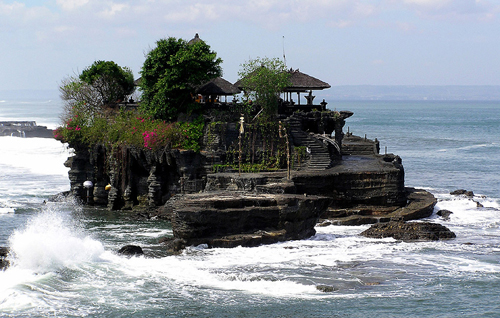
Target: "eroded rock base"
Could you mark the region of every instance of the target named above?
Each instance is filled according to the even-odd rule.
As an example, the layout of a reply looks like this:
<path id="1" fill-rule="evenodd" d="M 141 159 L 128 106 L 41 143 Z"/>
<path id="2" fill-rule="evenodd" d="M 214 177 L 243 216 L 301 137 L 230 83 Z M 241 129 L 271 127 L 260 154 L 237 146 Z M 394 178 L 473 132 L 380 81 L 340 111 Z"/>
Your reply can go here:
<path id="1" fill-rule="evenodd" d="M 358 225 L 380 223 L 394 221 L 406 221 L 419 219 L 428 217 L 432 215 L 437 200 L 430 192 L 420 189 L 410 188 L 406 188 L 407 205 L 403 206 L 390 206 L 358 205 L 348 208 L 329 208 L 323 213 L 320 225 L 324 226 L 333 225 Z"/>
<path id="2" fill-rule="evenodd" d="M 175 244 L 174 249 L 192 245 L 206 244 L 210 247 L 256 246 L 262 244 L 269 244 L 281 241 L 305 239 L 315 234 L 314 227 L 320 216 L 326 209 L 330 201 L 327 197 L 290 194 L 258 194 L 227 192 L 210 192 L 206 193 L 184 195 L 181 200 L 176 200 L 170 207 L 172 215 L 172 226 L 175 238 L 181 240 L 182 244 Z"/>

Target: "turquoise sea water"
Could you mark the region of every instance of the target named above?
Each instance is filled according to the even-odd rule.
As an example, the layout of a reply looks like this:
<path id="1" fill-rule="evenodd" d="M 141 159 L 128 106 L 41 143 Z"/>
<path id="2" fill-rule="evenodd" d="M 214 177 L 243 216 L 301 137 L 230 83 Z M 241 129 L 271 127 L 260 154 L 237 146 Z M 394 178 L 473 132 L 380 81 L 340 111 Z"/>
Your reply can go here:
<path id="1" fill-rule="evenodd" d="M 355 115 L 347 120 L 345 131 L 381 141 L 381 149 L 402 156 L 408 186 L 425 187 L 439 198 L 438 208 L 454 211 L 449 220 L 445 221 L 434 215 L 429 219 L 447 226 L 457 234 L 455 241 L 404 243 L 390 239 L 376 240 L 358 236 L 367 226 L 317 228 L 317 235 L 307 240 L 281 243 L 253 248 L 207 249 L 202 246 L 189 248 L 179 256 L 166 256 L 156 242 L 159 238 L 171 235 L 170 224 L 153 220 L 137 222 L 116 213 L 70 204 L 42 204 L 51 195 L 68 189 L 67 169 L 62 165 L 70 153 L 56 140 L 0 137 L 0 246 L 10 246 L 15 253 L 13 266 L 0 274 L 0 317 L 361 317 L 500 317 L 500 173 L 500 102 L 395 102 L 368 101 L 364 102 L 329 102 L 332 109 L 353 111 Z M 0 101 L 0 120 L 16 119 L 31 120 L 52 127 L 57 126 L 60 101 Z M 150 257 L 126 258 L 117 256 L 115 251 L 125 244 L 140 244 Z M 472 190 L 483 207 L 466 198 L 449 196 L 448 192 L 459 188 Z M 316 285 L 332 286 L 336 291 L 326 294 L 317 290 Z"/>

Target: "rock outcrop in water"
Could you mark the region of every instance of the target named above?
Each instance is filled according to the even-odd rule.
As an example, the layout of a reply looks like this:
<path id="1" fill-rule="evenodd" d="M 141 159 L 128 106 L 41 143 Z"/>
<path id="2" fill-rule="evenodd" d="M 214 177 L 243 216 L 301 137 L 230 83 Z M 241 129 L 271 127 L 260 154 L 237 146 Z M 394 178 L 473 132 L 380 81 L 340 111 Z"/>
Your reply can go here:
<path id="1" fill-rule="evenodd" d="M 435 198 L 425 191 L 405 189 L 403 164 L 400 157 L 390 154 L 380 155 L 378 141 L 344 134 L 341 129 L 352 112 L 324 112 L 296 113 L 279 119 L 287 125 L 291 148 L 297 155 L 299 149 L 303 149 L 302 158 L 295 162 L 289 174 L 285 169 L 272 172 L 242 173 L 233 170 L 220 172 L 213 169 L 235 154 L 225 149 L 234 149 L 238 142 L 238 126 L 232 122 L 207 124 L 201 152 L 172 149 L 165 149 L 155 152 L 148 149 L 120 146 L 111 149 L 98 144 L 90 148 L 74 145 L 76 155 L 68 160 L 71 193 L 87 203 L 106 206 L 111 210 L 160 207 L 154 215 L 171 220 L 175 237 L 167 243 L 173 251 L 189 245 L 206 244 L 213 247 L 252 246 L 286 240 L 307 238 L 315 233 L 314 227 L 320 218 L 331 224 L 366 224 L 399 219 L 408 220 L 428 216 L 435 204 Z M 273 147 L 259 131 L 254 131 L 252 160 L 259 162 L 265 149 Z M 93 182 L 94 188 L 87 189 L 82 185 L 87 179 Z"/>
<path id="2" fill-rule="evenodd" d="M 123 255 L 128 256 L 143 255 L 144 253 L 141 247 L 136 245 L 126 245 L 119 249 L 117 253 Z"/>
<path id="3" fill-rule="evenodd" d="M 43 138 L 53 138 L 54 134 L 53 130 L 49 129 L 45 126 L 38 126 L 35 121 L 0 121 L 0 136 L 11 136 L 28 138 L 32 137 Z"/>
<path id="4" fill-rule="evenodd" d="M 175 238 L 183 240 L 185 245 L 193 245 L 206 244 L 210 247 L 254 246 L 288 240 L 295 240 L 307 238 L 315 234 L 314 228 L 320 215 L 325 211 L 330 201 L 327 197 L 297 195 L 298 194 L 257 194 L 226 191 L 222 192 L 209 192 L 184 196 L 177 199 L 170 206 L 172 213 L 172 226 Z"/>
<path id="5" fill-rule="evenodd" d="M 404 241 L 432 241 L 455 238 L 457 236 L 446 227 L 440 224 L 428 222 L 396 222 L 392 222 L 375 224 L 360 234 L 363 236 L 373 238 L 383 238 L 390 237 Z"/>
<path id="6" fill-rule="evenodd" d="M 404 221 L 413 220 L 430 217 L 438 200 L 429 192 L 421 189 L 407 188 L 405 190 L 407 202 L 405 205 L 370 205 L 360 204 L 346 208 L 335 208 L 331 207 L 321 216 L 325 219 L 320 225 L 326 226 L 331 224 L 340 225 L 358 225 L 394 221 Z"/>

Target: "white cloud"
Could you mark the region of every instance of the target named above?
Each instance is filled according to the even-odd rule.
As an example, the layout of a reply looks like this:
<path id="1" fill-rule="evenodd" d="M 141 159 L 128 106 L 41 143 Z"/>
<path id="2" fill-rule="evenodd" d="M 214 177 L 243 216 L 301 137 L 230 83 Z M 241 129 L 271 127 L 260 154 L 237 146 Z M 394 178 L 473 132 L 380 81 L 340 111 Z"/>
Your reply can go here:
<path id="1" fill-rule="evenodd" d="M 0 15 L 5 16 L 9 15 L 20 10 L 22 10 L 26 8 L 25 4 L 21 3 L 15 2 L 11 4 L 4 4 L 2 1 L 0 4 Z"/>
<path id="2" fill-rule="evenodd" d="M 111 18 L 116 16 L 130 8 L 130 5 L 126 4 L 114 3 L 110 3 L 107 8 L 103 9 L 99 14 L 101 16 L 107 18 Z"/>
<path id="3" fill-rule="evenodd" d="M 25 36 L 31 36 L 35 35 L 36 39 L 36 33 L 42 29 L 44 25 L 51 25 L 54 21 L 56 15 L 47 8 L 43 7 L 28 7 L 23 3 L 16 2 L 9 4 L 5 4 L 0 0 L 0 42 L 4 36 L 16 36 L 21 33 Z"/>
<path id="4" fill-rule="evenodd" d="M 71 11 L 76 9 L 85 5 L 90 1 L 88 0 L 57 0 L 57 4 L 64 10 L 66 10 Z"/>
<path id="5" fill-rule="evenodd" d="M 451 0 L 403 0 L 403 3 L 408 4 L 413 4 L 429 8 L 438 8 L 451 2 L 453 1 Z"/>
<path id="6" fill-rule="evenodd" d="M 426 18 L 435 18 L 443 20 L 457 21 L 461 21 L 465 19 L 470 20 L 485 20 L 492 19 L 500 13 L 500 5 L 498 2 L 490 0 L 403 0 L 403 5 L 414 11 L 420 16 Z M 392 0 L 391 3 L 396 3 L 399 1 Z"/>
<path id="7" fill-rule="evenodd" d="M 161 12 L 166 12 L 163 16 L 166 22 L 173 22 L 177 23 L 182 22 L 211 21 L 215 21 L 222 18 L 221 16 L 221 12 L 224 12 L 225 8 L 218 8 L 213 4 L 197 3 L 176 7 L 172 7 L 169 9 L 161 10 Z"/>

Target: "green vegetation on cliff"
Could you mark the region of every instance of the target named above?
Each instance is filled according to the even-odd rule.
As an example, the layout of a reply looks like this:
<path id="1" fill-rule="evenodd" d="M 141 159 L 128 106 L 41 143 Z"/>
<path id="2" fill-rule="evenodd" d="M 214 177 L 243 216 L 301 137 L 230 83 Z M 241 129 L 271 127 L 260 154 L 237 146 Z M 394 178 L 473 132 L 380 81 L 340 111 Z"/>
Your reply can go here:
<path id="1" fill-rule="evenodd" d="M 162 149 L 166 147 L 170 148 L 187 149 L 199 151 L 200 147 L 199 141 L 203 133 L 204 123 L 202 115 L 190 122 L 179 122 L 169 123 L 165 121 L 148 118 L 143 117 L 139 112 L 121 110 L 115 114 L 108 116 L 102 116 L 94 119 L 90 124 L 85 115 L 77 111 L 75 112 L 73 117 L 67 119 L 64 126 L 57 128 L 55 133 L 55 137 L 62 142 L 67 142 L 71 146 L 86 146 L 90 147 L 96 144 L 102 144 L 110 146 L 123 144 L 131 146 L 142 147 L 152 150 Z"/>
<path id="2" fill-rule="evenodd" d="M 194 113 L 196 107 L 192 97 L 196 86 L 222 74 L 219 64 L 223 61 L 202 41 L 189 43 L 181 39 L 169 38 L 157 41 L 157 47 L 149 52 L 144 63 L 141 82 L 142 100 L 138 111 L 127 111 L 118 108 L 118 104 L 134 91 L 133 73 L 127 68 L 110 61 L 96 61 L 79 75 L 64 79 L 60 87 L 62 99 L 65 101 L 62 126 L 55 131 L 55 137 L 62 142 L 68 142 L 72 147 L 85 146 L 91 147 L 96 144 L 114 146 L 119 144 L 142 147 L 152 150 L 162 149 L 166 147 L 187 149 L 199 151 L 204 125 L 203 117 Z M 177 121 L 180 113 L 189 114 L 189 120 Z"/>
<path id="3" fill-rule="evenodd" d="M 201 40 L 193 43 L 171 37 L 157 41 L 156 47 L 147 54 L 141 73 L 142 77 L 140 83 L 142 94 L 141 109 L 153 118 L 171 121 L 176 120 L 179 114 L 188 111 L 199 104 L 194 103 L 193 98 L 196 87 L 214 78 L 221 76 L 222 72 L 220 65 L 222 61 L 215 52 L 210 50 L 210 46 Z"/>

